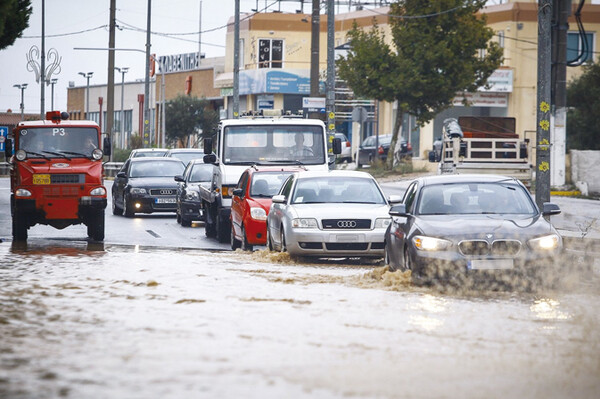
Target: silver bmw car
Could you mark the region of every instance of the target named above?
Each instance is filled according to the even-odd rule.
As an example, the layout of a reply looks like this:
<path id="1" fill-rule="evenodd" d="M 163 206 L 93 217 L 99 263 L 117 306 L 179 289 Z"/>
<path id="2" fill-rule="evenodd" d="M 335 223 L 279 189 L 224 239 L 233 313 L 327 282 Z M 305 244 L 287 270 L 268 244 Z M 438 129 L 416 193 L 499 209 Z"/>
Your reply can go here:
<path id="1" fill-rule="evenodd" d="M 389 203 L 397 198 L 386 199 L 375 179 L 370 174 L 354 171 L 339 171 L 321 172 L 303 171 L 291 175 L 283 184 L 278 195 L 274 196 L 267 221 L 267 244 L 270 250 L 287 251 L 291 256 L 341 257 L 384 257 L 384 234 L 390 222 Z"/>

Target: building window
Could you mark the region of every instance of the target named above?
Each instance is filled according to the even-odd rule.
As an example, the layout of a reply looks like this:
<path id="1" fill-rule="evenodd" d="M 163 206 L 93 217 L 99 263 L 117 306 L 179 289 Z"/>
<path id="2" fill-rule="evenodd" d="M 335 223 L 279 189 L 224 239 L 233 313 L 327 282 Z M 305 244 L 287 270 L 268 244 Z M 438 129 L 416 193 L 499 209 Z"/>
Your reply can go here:
<path id="1" fill-rule="evenodd" d="M 584 44 L 581 39 L 579 32 L 567 32 L 567 62 L 573 62 L 577 61 L 586 62 L 593 62 L 594 37 L 594 33 L 586 33 L 585 36 L 587 40 L 587 47 L 584 47 Z M 585 50 L 583 54 L 582 59 L 578 60 L 578 57 L 582 50 Z"/>
<path id="2" fill-rule="evenodd" d="M 502 48 L 506 47 L 505 46 L 505 38 L 504 31 L 498 31 L 497 34 L 499 47 Z"/>
<path id="3" fill-rule="evenodd" d="M 283 56 L 283 40 L 277 39 L 259 39 L 259 61 L 258 68 L 282 68 Z"/>

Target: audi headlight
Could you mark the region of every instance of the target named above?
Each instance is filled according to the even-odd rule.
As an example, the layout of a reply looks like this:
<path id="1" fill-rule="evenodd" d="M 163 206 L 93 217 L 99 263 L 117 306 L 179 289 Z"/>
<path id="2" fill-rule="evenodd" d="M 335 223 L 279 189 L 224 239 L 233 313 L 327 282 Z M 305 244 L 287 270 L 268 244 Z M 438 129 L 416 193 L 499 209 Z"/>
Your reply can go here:
<path id="1" fill-rule="evenodd" d="M 131 188 L 130 191 L 131 194 L 146 194 L 147 192 L 145 188 Z"/>
<path id="2" fill-rule="evenodd" d="M 266 211 L 262 208 L 258 207 L 251 207 L 250 212 L 251 218 L 255 220 L 260 220 L 262 221 L 267 219 L 267 215 Z"/>
<path id="3" fill-rule="evenodd" d="M 439 251 L 448 249 L 452 244 L 452 242 L 447 240 L 432 237 L 422 236 L 415 236 L 412 240 L 414 245 L 418 250 L 429 251 Z"/>
<path id="4" fill-rule="evenodd" d="M 558 248 L 560 244 L 560 237 L 555 234 L 548 235 L 529 240 L 529 245 L 532 249 L 537 250 L 552 250 Z"/>
<path id="5" fill-rule="evenodd" d="M 32 195 L 32 194 L 29 190 L 25 189 L 17 189 L 15 193 L 16 196 L 19 197 L 28 197 Z"/>
<path id="6" fill-rule="evenodd" d="M 308 218 L 299 218 L 297 219 L 293 219 L 292 222 L 292 227 L 295 228 L 316 228 L 318 227 L 316 219 Z"/>
<path id="7" fill-rule="evenodd" d="M 92 190 L 91 189 L 90 195 L 95 196 L 102 196 L 106 195 L 106 191 L 104 187 L 98 187 Z"/>
<path id="8" fill-rule="evenodd" d="M 18 150 L 15 155 L 16 159 L 20 161 L 21 161 L 25 160 L 27 156 L 26 151 L 22 150 Z"/>
<path id="9" fill-rule="evenodd" d="M 103 151 L 101 149 L 97 148 L 92 151 L 92 157 L 94 160 L 98 160 L 102 159 L 103 155 Z"/>
<path id="10" fill-rule="evenodd" d="M 186 200 L 191 201 L 198 201 L 199 199 L 199 193 L 195 191 L 187 191 L 185 197 Z"/>
<path id="11" fill-rule="evenodd" d="M 375 228 L 387 228 L 389 225 L 391 221 L 391 218 L 377 218 L 375 221 Z"/>

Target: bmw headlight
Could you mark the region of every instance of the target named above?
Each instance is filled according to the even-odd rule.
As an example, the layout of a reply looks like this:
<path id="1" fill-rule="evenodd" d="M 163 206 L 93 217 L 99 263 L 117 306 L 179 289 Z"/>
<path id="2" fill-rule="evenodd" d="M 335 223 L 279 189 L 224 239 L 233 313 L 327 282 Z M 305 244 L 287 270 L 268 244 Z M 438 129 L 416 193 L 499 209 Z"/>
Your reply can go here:
<path id="1" fill-rule="evenodd" d="M 375 228 L 387 228 L 389 225 L 391 221 L 391 218 L 387 217 L 389 218 L 377 218 L 375 221 Z"/>
<path id="2" fill-rule="evenodd" d="M 432 237 L 424 236 L 415 236 L 412 240 L 414 245 L 418 250 L 429 251 L 440 251 L 448 249 L 452 244 L 452 242 L 447 240 Z"/>
<path id="3" fill-rule="evenodd" d="M 130 191 L 130 193 L 135 195 L 136 194 L 146 194 L 147 192 L 145 188 L 131 188 Z"/>
<path id="4" fill-rule="evenodd" d="M 199 199 L 199 193 L 195 191 L 187 191 L 185 197 L 186 200 L 191 201 L 198 201 Z"/>
<path id="5" fill-rule="evenodd" d="M 560 244 L 560 237 L 555 234 L 548 235 L 529 240 L 529 245 L 532 249 L 544 251 L 545 250 L 552 250 L 558 248 Z"/>
<path id="6" fill-rule="evenodd" d="M 298 218 L 292 220 L 292 227 L 295 228 L 316 228 L 318 227 L 316 219 L 308 218 Z"/>
<path id="7" fill-rule="evenodd" d="M 102 196 L 106 195 L 106 191 L 104 187 L 98 187 L 92 190 L 91 189 L 90 195 L 95 196 Z"/>
<path id="8" fill-rule="evenodd" d="M 250 212 L 251 218 L 257 220 L 266 220 L 267 216 L 266 212 L 263 208 L 257 207 L 251 207 Z"/>
<path id="9" fill-rule="evenodd" d="M 102 159 L 103 155 L 103 151 L 101 149 L 97 148 L 92 151 L 92 157 L 94 160 L 98 160 Z"/>

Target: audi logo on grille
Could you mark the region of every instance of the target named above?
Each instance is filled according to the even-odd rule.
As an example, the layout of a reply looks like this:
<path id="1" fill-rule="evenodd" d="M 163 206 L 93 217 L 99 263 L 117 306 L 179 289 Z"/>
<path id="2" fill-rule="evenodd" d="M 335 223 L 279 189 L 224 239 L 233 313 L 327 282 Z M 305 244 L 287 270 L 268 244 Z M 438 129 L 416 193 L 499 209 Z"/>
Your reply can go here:
<path id="1" fill-rule="evenodd" d="M 342 228 L 355 228 L 357 224 L 356 225 L 356 221 L 349 220 L 345 221 L 346 220 L 341 220 L 337 222 L 337 227 Z"/>
<path id="2" fill-rule="evenodd" d="M 161 189 L 160 192 L 161 195 L 168 195 L 172 194 L 172 190 L 165 189 Z"/>

